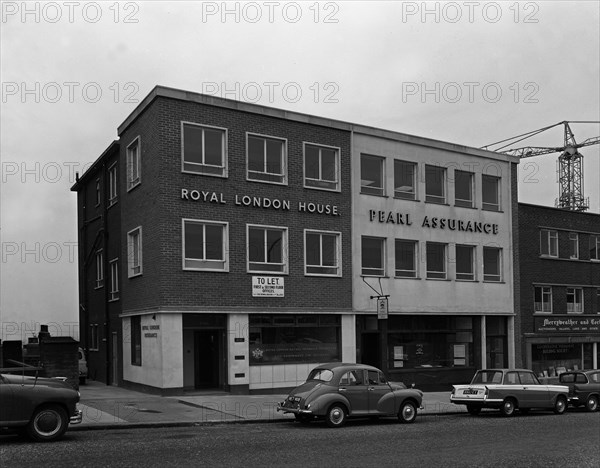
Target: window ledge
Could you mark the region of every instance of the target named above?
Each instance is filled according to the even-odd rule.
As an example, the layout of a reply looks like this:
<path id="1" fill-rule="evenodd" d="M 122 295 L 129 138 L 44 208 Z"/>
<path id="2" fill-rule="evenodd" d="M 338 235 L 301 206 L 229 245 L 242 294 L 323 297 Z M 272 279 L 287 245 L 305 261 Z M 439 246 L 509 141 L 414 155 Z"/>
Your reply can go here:
<path id="1" fill-rule="evenodd" d="M 398 276 L 394 276 L 394 279 L 407 280 L 420 280 L 423 278 L 419 277 L 410 277 Z"/>
<path id="2" fill-rule="evenodd" d="M 360 192 L 360 195 L 370 196 L 374 197 L 385 198 L 389 198 L 389 196 L 384 194 L 381 195 L 377 194 L 366 193 Z"/>
<path id="3" fill-rule="evenodd" d="M 427 280 L 432 281 L 436 281 L 449 282 L 453 280 L 446 278 L 425 278 Z"/>
<path id="4" fill-rule="evenodd" d="M 494 281 L 484 280 L 483 283 L 490 284 L 506 284 L 506 282 L 504 281 Z"/>
<path id="5" fill-rule="evenodd" d="M 475 280 L 459 279 L 455 279 L 456 282 L 474 283 L 480 283 L 480 281 L 479 280 Z"/>
<path id="6" fill-rule="evenodd" d="M 451 205 L 446 202 L 442 202 L 430 201 L 425 200 L 426 205 L 427 204 L 431 204 L 445 206 L 449 206 Z"/>
<path id="7" fill-rule="evenodd" d="M 394 200 L 398 200 L 410 202 L 421 202 L 421 200 L 416 198 L 414 199 L 406 198 L 395 196 L 394 195 Z"/>

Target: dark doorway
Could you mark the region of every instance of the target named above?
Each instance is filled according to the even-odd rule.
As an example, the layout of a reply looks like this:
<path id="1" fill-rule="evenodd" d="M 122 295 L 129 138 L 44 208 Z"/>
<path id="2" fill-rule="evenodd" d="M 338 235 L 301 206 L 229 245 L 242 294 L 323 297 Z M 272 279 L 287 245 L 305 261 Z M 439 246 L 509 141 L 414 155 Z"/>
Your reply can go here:
<path id="1" fill-rule="evenodd" d="M 212 329 L 195 331 L 194 336 L 195 362 L 195 388 L 199 389 L 214 388 L 219 388 L 221 383 L 220 369 L 222 341 L 222 330 Z"/>
<path id="2" fill-rule="evenodd" d="M 362 336 L 361 362 L 364 364 L 371 365 L 378 368 L 381 368 L 380 342 L 379 337 L 379 333 L 363 333 Z"/>

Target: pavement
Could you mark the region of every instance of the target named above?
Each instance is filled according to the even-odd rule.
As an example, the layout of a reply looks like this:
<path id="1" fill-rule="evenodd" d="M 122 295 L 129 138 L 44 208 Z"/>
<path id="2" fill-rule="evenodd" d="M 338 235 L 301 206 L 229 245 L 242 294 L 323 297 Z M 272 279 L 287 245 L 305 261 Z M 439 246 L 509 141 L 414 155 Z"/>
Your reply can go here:
<path id="1" fill-rule="evenodd" d="M 88 380 L 86 384 L 80 386 L 81 399 L 78 406 L 83 412 L 82 423 L 69 426 L 69 430 L 86 430 L 143 427 L 195 426 L 228 423 L 259 423 L 293 421 L 295 416 L 276 412 L 277 403 L 283 401 L 287 394 L 249 395 L 234 395 L 224 392 L 196 392 L 175 396 L 162 396 L 143 393 L 94 381 Z M 449 403 L 450 392 L 425 392 L 423 400 L 424 409 L 419 410 L 419 417 L 461 413 L 466 413 L 465 407 Z"/>

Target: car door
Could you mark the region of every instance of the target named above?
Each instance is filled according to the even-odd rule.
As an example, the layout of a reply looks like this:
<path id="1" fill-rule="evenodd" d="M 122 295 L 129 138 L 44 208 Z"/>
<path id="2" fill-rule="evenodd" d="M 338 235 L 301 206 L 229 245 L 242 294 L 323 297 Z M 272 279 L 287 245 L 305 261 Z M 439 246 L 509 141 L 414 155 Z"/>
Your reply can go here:
<path id="1" fill-rule="evenodd" d="M 392 391 L 382 373 L 374 370 L 367 370 L 368 384 L 368 389 L 369 411 L 370 414 L 388 414 L 393 412 L 393 399 L 389 399 L 387 405 L 379 403 L 384 396 Z"/>
<path id="2" fill-rule="evenodd" d="M 338 390 L 340 394 L 346 397 L 350 404 L 350 411 L 352 415 L 368 414 L 369 409 L 369 398 L 363 369 L 355 369 L 347 372 L 341 377 Z"/>
<path id="3" fill-rule="evenodd" d="M 547 386 L 540 383 L 532 372 L 520 371 L 519 373 L 519 377 L 524 390 L 524 401 L 520 406 L 529 408 L 538 407 L 552 407 L 551 392 L 548 391 Z"/>
<path id="4" fill-rule="evenodd" d="M 0 422 L 8 422 L 13 420 L 13 410 L 14 406 L 12 390 L 11 386 L 6 378 L 0 375 Z"/>

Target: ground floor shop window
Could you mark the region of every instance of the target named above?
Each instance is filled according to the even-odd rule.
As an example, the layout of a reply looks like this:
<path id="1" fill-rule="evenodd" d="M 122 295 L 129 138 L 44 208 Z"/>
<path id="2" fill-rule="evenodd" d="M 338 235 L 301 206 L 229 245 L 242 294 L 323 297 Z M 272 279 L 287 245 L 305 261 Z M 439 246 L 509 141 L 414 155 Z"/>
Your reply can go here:
<path id="1" fill-rule="evenodd" d="M 467 367 L 474 365 L 473 317 L 390 317 L 388 324 L 388 356 L 390 368 L 413 368 L 444 368 Z"/>
<path id="2" fill-rule="evenodd" d="M 340 347 L 340 316 L 332 315 L 277 315 L 258 314 L 250 316 L 250 332 L 249 337 L 251 365 L 266 364 L 303 363 L 317 363 L 331 361 L 339 361 L 341 357 Z"/>
<path id="3" fill-rule="evenodd" d="M 502 317 L 486 316 L 486 366 L 489 368 L 502 368 L 508 366 L 507 352 L 508 348 L 507 341 L 507 333 L 506 318 Z"/>
<path id="4" fill-rule="evenodd" d="M 593 369 L 593 343 L 544 343 L 542 344 L 532 344 L 532 369 L 539 377 L 551 377 L 560 375 L 560 373 L 572 370 L 589 369 Z"/>

